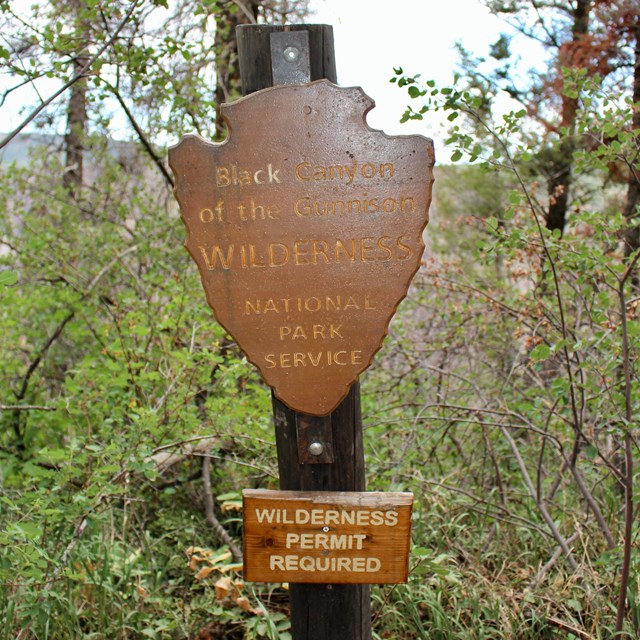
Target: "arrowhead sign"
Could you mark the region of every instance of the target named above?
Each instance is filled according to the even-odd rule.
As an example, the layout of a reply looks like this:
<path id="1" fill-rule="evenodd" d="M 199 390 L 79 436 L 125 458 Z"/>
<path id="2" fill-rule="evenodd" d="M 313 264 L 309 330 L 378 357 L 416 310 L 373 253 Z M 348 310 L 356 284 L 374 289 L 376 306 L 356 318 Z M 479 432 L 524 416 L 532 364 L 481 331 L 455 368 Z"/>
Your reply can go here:
<path id="1" fill-rule="evenodd" d="M 221 108 L 231 130 L 227 141 L 213 145 L 196 136 L 187 136 L 169 152 L 169 161 L 176 178 L 175 192 L 187 231 L 186 247 L 198 265 L 206 295 L 217 319 L 232 336 L 278 397 L 293 410 L 313 415 L 328 415 L 340 402 L 379 349 L 391 319 L 420 264 L 424 246 L 422 235 L 427 222 L 433 176 L 434 153 L 432 141 L 421 136 L 390 137 L 367 126 L 365 117 L 374 102 L 358 88 L 340 88 L 324 79 L 310 84 L 267 88 Z"/>

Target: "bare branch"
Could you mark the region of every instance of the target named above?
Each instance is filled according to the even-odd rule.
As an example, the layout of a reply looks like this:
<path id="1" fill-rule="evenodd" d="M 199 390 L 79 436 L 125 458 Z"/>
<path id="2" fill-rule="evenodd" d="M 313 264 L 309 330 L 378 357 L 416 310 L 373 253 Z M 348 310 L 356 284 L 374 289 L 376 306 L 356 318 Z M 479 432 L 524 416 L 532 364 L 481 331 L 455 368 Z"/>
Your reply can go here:
<path id="1" fill-rule="evenodd" d="M 51 407 L 36 405 L 0 405 L 0 411 L 56 411 L 56 407 Z"/>
<path id="2" fill-rule="evenodd" d="M 210 469 L 210 461 L 209 457 L 204 457 L 202 465 L 202 475 L 204 491 L 205 511 L 207 520 L 220 540 L 222 542 L 228 546 L 231 551 L 236 562 L 242 562 L 243 557 L 241 549 L 237 545 L 215 516 L 214 509 L 214 502 L 211 488 Z"/>
<path id="3" fill-rule="evenodd" d="M 53 102 L 69 88 L 79 80 L 84 77 L 92 66 L 109 47 L 110 47 L 129 20 L 140 0 L 134 0 L 131 5 L 125 16 L 109 39 L 100 48 L 95 55 L 91 57 L 83 67 L 79 69 L 77 73 L 57 91 L 44 101 L 10 133 L 0 142 L 0 149 L 4 148 L 13 139 L 49 105 Z"/>

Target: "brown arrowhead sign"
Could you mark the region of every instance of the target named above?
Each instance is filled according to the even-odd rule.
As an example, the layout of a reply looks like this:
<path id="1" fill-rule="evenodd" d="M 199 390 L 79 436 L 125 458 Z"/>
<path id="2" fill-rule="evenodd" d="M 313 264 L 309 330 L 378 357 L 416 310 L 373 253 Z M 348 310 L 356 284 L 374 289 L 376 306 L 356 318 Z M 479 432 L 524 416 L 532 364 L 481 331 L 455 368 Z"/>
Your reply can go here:
<path id="1" fill-rule="evenodd" d="M 196 136 L 188 136 L 170 150 L 169 159 L 176 178 L 175 192 L 187 230 L 186 248 L 198 265 L 208 300 L 218 321 L 231 334 L 280 399 L 295 411 L 324 416 L 336 407 L 381 346 L 390 321 L 419 266 L 424 248 L 422 235 L 428 219 L 434 157 L 432 140 L 419 136 L 390 137 L 368 127 L 364 118 L 374 102 L 358 88 L 341 88 L 324 80 L 313 83 L 265 89 L 221 108 L 231 130 L 227 141 L 213 145 Z"/>

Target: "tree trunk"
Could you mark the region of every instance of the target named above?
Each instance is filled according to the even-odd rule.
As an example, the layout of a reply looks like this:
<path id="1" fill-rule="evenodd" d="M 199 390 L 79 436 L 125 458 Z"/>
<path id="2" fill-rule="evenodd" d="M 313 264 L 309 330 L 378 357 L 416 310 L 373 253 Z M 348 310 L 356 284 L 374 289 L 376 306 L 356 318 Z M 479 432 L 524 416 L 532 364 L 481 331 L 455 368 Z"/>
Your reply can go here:
<path id="1" fill-rule="evenodd" d="M 625 236 L 625 258 L 628 258 L 640 249 L 640 170 L 637 162 L 632 162 L 630 165 L 624 214 L 628 224 Z M 635 37 L 633 85 L 633 105 L 632 128 L 636 131 L 640 130 L 640 15 L 637 15 L 633 29 Z M 633 279 L 634 288 L 637 290 L 639 286 L 637 274 Z"/>
<path id="2" fill-rule="evenodd" d="M 562 94 L 561 127 L 567 131 L 552 163 L 552 172 L 547 181 L 547 187 L 549 202 L 546 220 L 546 226 L 550 231 L 558 230 L 563 233 L 566 223 L 570 189 L 572 183 L 573 155 L 576 149 L 575 130 L 575 122 L 579 106 L 578 99 Z M 572 41 L 560 49 L 558 63 L 560 67 L 575 67 L 580 65 L 580 52 L 584 38 L 588 34 L 590 5 L 589 0 L 578 0 L 573 14 Z"/>
<path id="3" fill-rule="evenodd" d="M 65 162 L 65 168 L 63 176 L 63 184 L 70 192 L 74 193 L 82 186 L 83 178 L 83 166 L 84 144 L 88 119 L 87 108 L 87 76 L 81 78 L 71 86 L 67 112 L 67 130 L 64 140 Z M 74 75 L 83 69 L 88 62 L 87 46 L 88 36 L 86 23 L 81 19 L 82 4 L 80 0 L 70 0 L 69 5 L 70 17 L 74 25 L 76 44 L 73 61 L 73 71 Z"/>
<path id="4" fill-rule="evenodd" d="M 241 90 L 241 83 L 237 52 L 236 27 L 239 25 L 255 23 L 260 2 L 252 0 L 224 0 L 217 3 L 215 45 L 216 59 L 216 78 L 215 99 L 217 107 L 217 111 L 215 127 L 216 139 L 223 139 L 226 135 L 226 126 L 220 115 L 220 105 L 242 95 Z"/>

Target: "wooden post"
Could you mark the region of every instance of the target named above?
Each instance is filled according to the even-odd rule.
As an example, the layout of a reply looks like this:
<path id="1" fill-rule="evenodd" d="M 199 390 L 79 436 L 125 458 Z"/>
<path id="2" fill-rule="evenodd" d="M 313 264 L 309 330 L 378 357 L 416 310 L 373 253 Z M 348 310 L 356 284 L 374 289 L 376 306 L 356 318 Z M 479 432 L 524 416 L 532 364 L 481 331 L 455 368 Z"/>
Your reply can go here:
<path id="1" fill-rule="evenodd" d="M 281 489 L 311 491 L 365 491 L 365 476 L 359 386 L 355 383 L 342 403 L 328 416 L 316 417 L 292 411 L 274 397 L 273 408 Z M 337 82 L 332 28 L 327 25 L 296 25 L 288 26 L 244 25 L 237 28 L 238 53 L 244 95 L 279 84 L 326 79 Z M 370 585 L 290 584 L 292 636 L 294 640 L 369 640 L 371 636 Z M 293 66 L 283 65 L 281 55 L 289 46 L 286 33 L 295 45 L 293 55 L 302 57 Z"/>

